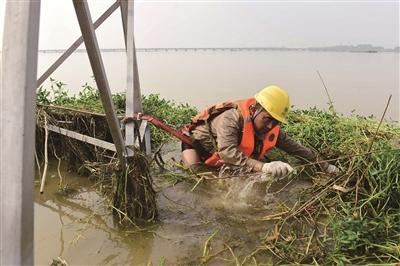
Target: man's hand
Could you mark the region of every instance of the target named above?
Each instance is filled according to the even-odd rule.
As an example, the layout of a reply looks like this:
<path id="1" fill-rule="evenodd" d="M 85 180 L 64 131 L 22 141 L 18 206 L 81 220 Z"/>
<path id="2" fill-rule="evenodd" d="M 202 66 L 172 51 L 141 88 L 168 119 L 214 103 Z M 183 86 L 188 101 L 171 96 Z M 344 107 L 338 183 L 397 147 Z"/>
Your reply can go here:
<path id="1" fill-rule="evenodd" d="M 340 173 L 339 167 L 338 169 L 335 165 L 331 164 L 329 164 L 325 167 L 324 172 L 327 172 L 325 173 L 330 174 L 335 175 Z"/>
<path id="2" fill-rule="evenodd" d="M 281 177 L 285 176 L 289 174 L 293 171 L 293 169 L 289 164 L 279 161 L 273 161 L 275 162 L 266 163 L 263 165 L 262 170 L 263 173 L 269 174 L 276 177 Z"/>

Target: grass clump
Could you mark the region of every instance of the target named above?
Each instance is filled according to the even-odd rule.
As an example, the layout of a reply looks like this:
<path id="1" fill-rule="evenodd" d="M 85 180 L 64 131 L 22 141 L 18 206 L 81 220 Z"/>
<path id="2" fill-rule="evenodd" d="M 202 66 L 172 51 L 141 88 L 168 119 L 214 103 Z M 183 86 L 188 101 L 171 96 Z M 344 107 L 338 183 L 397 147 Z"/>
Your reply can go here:
<path id="1" fill-rule="evenodd" d="M 37 104 L 62 106 L 70 108 L 104 114 L 104 110 L 102 105 L 99 91 L 95 88 L 86 83 L 82 86 L 82 90 L 76 95 L 70 96 L 68 90 L 62 82 L 51 79 L 50 88 L 40 87 L 37 91 Z M 184 125 L 190 123 L 191 119 L 197 112 L 196 108 L 188 105 L 161 98 L 159 94 L 150 94 L 148 95 L 142 95 L 142 100 L 143 112 L 147 114 L 153 115 L 163 120 L 175 129 L 179 129 Z M 176 140 L 170 134 L 151 125 L 150 126 L 153 144 L 159 144 L 166 141 Z M 116 112 L 121 118 L 125 115 L 125 101 L 126 97 L 125 93 L 114 93 L 112 98 Z"/>
<path id="2" fill-rule="evenodd" d="M 50 134 L 51 152 L 58 155 L 68 162 L 69 169 L 84 175 L 94 177 L 105 193 L 110 196 L 112 209 L 121 222 L 131 223 L 135 220 L 153 221 L 157 216 L 157 211 L 152 179 L 150 175 L 150 163 L 148 159 L 140 150 L 136 150 L 134 156 L 128 159 L 128 163 L 126 171 L 119 163 L 115 153 L 59 134 Z M 39 157 L 41 157 L 44 144 L 43 138 L 45 134 L 44 125 L 46 120 L 52 125 L 58 126 L 81 134 L 112 142 L 111 134 L 106 121 L 99 91 L 95 88 L 87 84 L 83 85 L 78 95 L 70 95 L 64 83 L 51 79 L 50 88 L 40 87 L 37 91 L 36 96 L 38 105 L 37 112 L 37 132 L 36 144 Z M 144 112 L 162 118 L 177 128 L 189 122 L 191 117 L 196 113 L 196 109 L 185 104 L 180 104 L 162 99 L 156 93 L 142 97 Z M 125 101 L 126 97 L 124 93 L 112 94 L 112 98 L 118 118 L 123 120 L 125 112 Z M 169 134 L 151 126 L 153 144 L 157 145 L 172 138 Z"/>
<path id="3" fill-rule="evenodd" d="M 142 96 L 142 101 L 143 109 L 144 113 L 153 115 L 163 120 L 168 124 L 174 128 L 179 129 L 183 126 L 190 123 L 192 117 L 197 114 L 197 109 L 187 104 L 178 104 L 173 101 L 163 99 L 157 94 L 151 94 L 146 96 Z M 158 142 L 162 142 L 169 141 L 175 139 L 168 133 L 162 130 L 153 127 L 152 134 L 152 139 L 154 138 Z"/>
<path id="4" fill-rule="evenodd" d="M 307 191 L 307 198 L 318 198 L 313 203 L 302 205 L 303 209 L 297 208 L 297 213 L 284 222 L 292 221 L 294 225 L 303 219 L 302 215 L 311 215 L 308 219 L 317 224 L 328 217 L 327 227 L 330 237 L 317 241 L 319 247 L 314 254 L 309 254 L 291 262 L 309 262 L 346 264 L 353 263 L 383 263 L 399 262 L 400 224 L 400 152 L 398 144 L 400 139 L 400 128 L 393 124 L 383 123 L 375 136 L 378 122 L 371 117 L 363 117 L 354 115 L 347 117 L 334 112 L 327 112 L 314 108 L 307 110 L 293 110 L 288 117 L 289 122 L 284 127 L 285 131 L 296 140 L 308 146 L 312 147 L 324 157 L 342 169 L 342 174 L 331 178 L 325 183 L 317 184 Z M 313 177 L 314 181 L 324 179 L 323 174 L 314 173 Z M 306 254 L 298 251 L 305 247 L 292 245 L 293 252 Z M 344 188 L 346 192 L 342 192 L 332 189 L 333 185 Z M 321 259 L 320 254 L 324 254 L 325 259 Z M 368 152 L 371 145 L 371 152 Z"/>

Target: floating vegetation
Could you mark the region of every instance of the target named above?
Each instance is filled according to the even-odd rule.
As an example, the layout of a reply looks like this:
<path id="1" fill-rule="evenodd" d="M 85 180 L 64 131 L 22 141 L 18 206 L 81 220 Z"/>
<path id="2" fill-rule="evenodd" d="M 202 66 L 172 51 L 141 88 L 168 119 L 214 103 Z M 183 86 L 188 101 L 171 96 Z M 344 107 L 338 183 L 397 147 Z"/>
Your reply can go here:
<path id="1" fill-rule="evenodd" d="M 148 221 L 154 221 L 157 215 L 157 208 L 155 198 L 155 192 L 152 186 L 153 182 L 150 173 L 150 167 L 148 161 L 144 154 L 137 149 L 132 159 L 128 163 L 128 169 L 120 174 L 114 174 L 112 188 L 113 186 L 113 207 L 121 219 L 145 218 Z"/>
<path id="2" fill-rule="evenodd" d="M 377 130 L 379 123 L 372 117 L 351 116 L 346 117 L 332 111 L 328 112 L 312 108 L 308 110 L 293 110 L 288 117 L 289 123 L 284 125 L 286 132 L 298 141 L 315 150 L 328 162 L 336 164 L 342 171 L 338 176 L 330 176 L 321 172 L 314 162 L 303 162 L 276 149 L 269 155 L 269 159 L 285 160 L 290 162 L 299 173 L 279 182 L 288 184 L 297 180 L 309 180 L 310 186 L 295 194 L 285 195 L 283 200 L 274 205 L 274 209 L 259 221 L 273 221 L 275 225 L 267 229 L 261 238 L 253 238 L 258 247 L 249 252 L 246 242 L 239 245 L 232 239 L 228 240 L 213 234 L 203 245 L 208 248 L 214 241 L 230 241 L 235 244 L 234 248 L 228 249 L 229 245 L 217 252 L 218 256 L 209 257 L 208 253 L 201 259 L 211 263 L 219 257 L 236 265 L 243 265 L 263 263 L 283 264 L 337 264 L 341 265 L 375 263 L 400 263 L 400 152 L 399 148 L 400 130 L 396 124 L 384 123 Z M 167 180 L 165 184 L 173 185 L 180 181 L 193 182 L 193 188 L 198 188 L 198 182 L 214 182 L 210 187 L 216 188 L 215 182 L 226 180 L 217 173 L 209 172 L 192 173 L 189 169 L 185 172 L 179 167 L 180 171 L 164 173 Z M 250 182 L 243 182 L 243 190 L 239 190 L 233 185 L 227 190 L 235 190 L 233 194 L 236 200 L 243 201 L 241 194 L 247 187 L 253 185 L 251 179 L 253 175 L 248 175 Z M 287 199 L 295 197 L 296 201 L 292 202 Z M 231 179 L 239 178 L 231 175 Z M 280 193 L 281 189 L 272 194 Z M 269 184 L 263 187 L 268 188 Z"/>
<path id="3" fill-rule="evenodd" d="M 40 158 L 46 158 L 48 146 L 56 158 L 66 160 L 70 169 L 83 175 L 94 176 L 105 192 L 112 197 L 112 207 L 121 221 L 133 222 L 133 219 L 141 219 L 147 221 L 153 221 L 157 216 L 157 211 L 154 191 L 152 185 L 149 160 L 140 150 L 136 150 L 135 155 L 128 162 L 127 169 L 122 169 L 114 152 L 79 141 L 59 134 L 49 134 L 45 128 L 45 124 L 56 126 L 105 141 L 112 142 L 111 134 L 106 121 L 98 90 L 86 84 L 77 96 L 70 96 L 63 82 L 52 80 L 50 89 L 39 88 L 37 92 L 37 128 L 36 149 Z M 187 123 L 195 112 L 194 108 L 182 104 L 178 105 L 170 101 L 160 99 L 158 95 L 143 96 L 142 100 L 145 112 L 157 112 L 157 115 L 178 126 Z M 122 119 L 125 111 L 125 94 L 113 94 L 112 98 L 119 118 Z M 172 138 L 168 134 L 152 127 L 152 144 L 157 145 Z M 51 135 L 49 144 L 45 145 L 47 135 Z M 60 188 L 62 188 L 62 179 L 60 174 Z"/>
<path id="4" fill-rule="evenodd" d="M 50 152 L 60 159 L 65 160 L 68 164 L 69 170 L 88 176 L 95 179 L 105 194 L 109 195 L 113 202 L 112 207 L 122 222 L 130 222 L 134 219 L 150 221 L 155 219 L 157 215 L 157 211 L 155 199 L 155 194 L 152 187 L 152 181 L 149 172 L 149 167 L 147 159 L 140 150 L 136 150 L 135 154 L 132 159 L 128 161 L 128 169 L 124 170 L 119 164 L 118 160 L 114 152 L 79 141 L 60 134 L 50 133 L 48 145 Z M 45 130 L 43 122 L 45 116 L 49 125 L 59 126 L 75 132 L 107 141 L 112 142 L 109 130 L 104 116 L 100 114 L 89 113 L 71 109 L 60 108 L 46 105 L 37 107 L 37 125 L 36 150 L 39 154 L 39 158 L 44 156 L 41 152 L 43 151 Z M 65 190 L 66 185 L 60 179 L 60 190 Z"/>
<path id="5" fill-rule="evenodd" d="M 273 218 L 277 221 L 275 225 L 260 242 L 260 247 L 243 261 L 247 263 L 249 258 L 255 258 L 262 253 L 268 253 L 275 257 L 275 263 L 355 264 L 399 262 L 400 224 L 400 152 L 398 144 L 400 137 L 400 128 L 384 122 L 375 136 L 378 123 L 375 119 L 357 116 L 345 117 L 333 112 L 326 112 L 314 108 L 307 110 L 296 110 L 291 112 L 285 129 L 288 134 L 307 146 L 312 147 L 327 160 L 343 169 L 340 175 L 331 177 L 312 170 L 308 177 L 313 183 L 312 187 L 304 190 L 299 196 L 297 202 L 292 206 L 280 206 Z M 275 155 L 292 162 L 296 160 L 276 151 Z M 311 162 L 297 167 L 298 171 L 313 166 Z"/>

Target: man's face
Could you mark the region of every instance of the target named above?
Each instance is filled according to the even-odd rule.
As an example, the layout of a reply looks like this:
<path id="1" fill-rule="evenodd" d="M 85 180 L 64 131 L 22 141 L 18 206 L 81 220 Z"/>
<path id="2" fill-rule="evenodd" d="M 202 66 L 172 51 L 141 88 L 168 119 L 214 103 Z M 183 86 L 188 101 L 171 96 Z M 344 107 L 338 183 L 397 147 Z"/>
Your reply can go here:
<path id="1" fill-rule="evenodd" d="M 269 131 L 274 127 L 280 123 L 280 122 L 275 119 L 265 110 L 264 110 L 255 116 L 254 121 L 254 126 L 256 131 L 260 134 L 264 134 Z"/>

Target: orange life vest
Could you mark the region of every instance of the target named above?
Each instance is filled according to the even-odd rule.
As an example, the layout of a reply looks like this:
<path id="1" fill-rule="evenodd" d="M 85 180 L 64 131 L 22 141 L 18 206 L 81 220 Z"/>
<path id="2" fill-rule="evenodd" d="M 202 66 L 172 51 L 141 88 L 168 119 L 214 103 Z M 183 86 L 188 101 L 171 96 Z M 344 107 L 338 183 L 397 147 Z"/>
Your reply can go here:
<path id="1" fill-rule="evenodd" d="M 256 102 L 254 98 L 248 98 L 250 99 L 240 100 L 236 102 L 227 102 L 221 103 L 206 109 L 198 114 L 192 121 L 192 125 L 198 124 L 200 120 L 201 121 L 205 121 L 211 117 L 214 117 L 219 114 L 228 109 L 236 107 L 241 113 L 244 121 L 241 142 L 239 148 L 243 153 L 249 157 L 253 154 L 255 146 L 254 138 L 255 134 L 253 123 L 250 112 L 250 106 L 254 105 Z M 278 138 L 280 126 L 278 125 L 265 134 L 263 142 L 263 146 L 261 151 L 257 159 L 262 160 L 264 156 L 269 150 L 275 146 Z M 216 152 L 206 159 L 204 163 L 211 166 L 219 167 L 223 166 L 224 163 L 219 156 L 218 152 Z"/>

